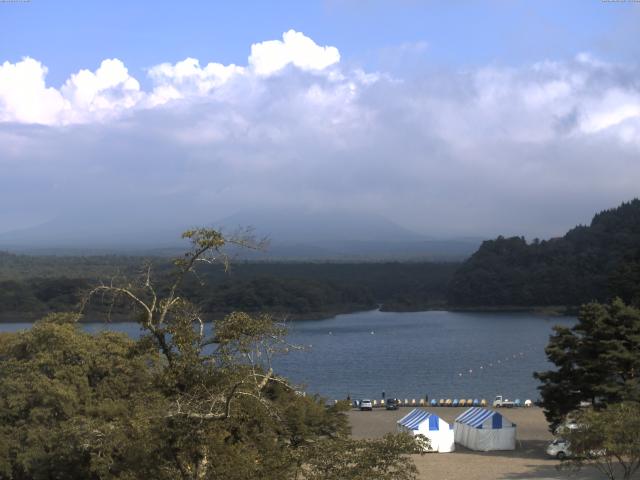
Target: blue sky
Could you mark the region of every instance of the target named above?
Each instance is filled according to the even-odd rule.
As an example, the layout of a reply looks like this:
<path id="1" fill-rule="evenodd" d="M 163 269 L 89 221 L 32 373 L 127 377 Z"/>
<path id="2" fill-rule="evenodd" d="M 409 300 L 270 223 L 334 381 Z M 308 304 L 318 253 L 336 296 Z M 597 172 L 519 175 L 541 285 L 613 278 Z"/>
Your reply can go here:
<path id="1" fill-rule="evenodd" d="M 493 62 L 501 64 L 520 64 L 545 58 L 566 59 L 586 50 L 614 61 L 629 61 L 638 58 L 639 49 L 628 35 L 640 22 L 637 4 L 586 0 L 418 1 L 287 1 L 181 2 L 171 1 L 91 2 L 79 0 L 53 1 L 33 0 L 29 3 L 0 5 L 2 60 L 16 61 L 25 55 L 37 58 L 49 67 L 49 83 L 59 85 L 77 69 L 95 67 L 104 58 L 119 57 L 134 74 L 161 62 L 175 62 L 190 56 L 205 62 L 240 63 L 245 62 L 249 44 L 277 37 L 289 29 L 300 30 L 320 44 L 338 45 L 345 61 L 375 69 L 390 63 L 387 52 L 402 45 L 424 42 L 428 47 L 416 61 L 437 65 L 470 66 Z"/>
<path id="2" fill-rule="evenodd" d="M 383 215 L 410 230 L 433 236 L 499 235 L 556 236 L 578 223 L 588 223 L 593 213 L 637 196 L 640 161 L 640 3 L 591 0 L 430 1 L 220 2 L 106 2 L 33 0 L 27 3 L 0 3 L 0 233 L 48 222 L 124 231 L 140 225 L 207 224 L 242 211 L 291 208 Z"/>

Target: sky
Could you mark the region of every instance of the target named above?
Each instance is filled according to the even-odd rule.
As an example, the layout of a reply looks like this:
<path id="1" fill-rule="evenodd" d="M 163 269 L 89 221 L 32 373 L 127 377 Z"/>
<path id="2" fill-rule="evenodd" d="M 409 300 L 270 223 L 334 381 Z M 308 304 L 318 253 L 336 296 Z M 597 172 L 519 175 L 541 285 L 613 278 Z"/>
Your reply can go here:
<path id="1" fill-rule="evenodd" d="M 28 2 L 0 2 L 0 233 L 48 222 L 143 230 L 144 226 L 209 224 L 242 211 L 254 210 L 363 213 L 381 215 L 414 232 L 437 237 L 516 235 L 545 238 L 560 235 L 576 224 L 589 222 L 594 213 L 638 196 L 640 181 L 640 2 L 591 0 L 383 1 L 334 0 L 299 2 L 104 2 L 32 0 Z"/>

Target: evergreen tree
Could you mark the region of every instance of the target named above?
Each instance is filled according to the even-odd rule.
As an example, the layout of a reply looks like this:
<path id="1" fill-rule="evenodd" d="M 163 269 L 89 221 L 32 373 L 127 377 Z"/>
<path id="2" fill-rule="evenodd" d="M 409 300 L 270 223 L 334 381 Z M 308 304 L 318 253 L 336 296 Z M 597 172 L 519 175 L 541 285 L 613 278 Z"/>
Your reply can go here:
<path id="1" fill-rule="evenodd" d="M 606 302 L 616 297 L 622 297 L 628 303 L 640 299 L 638 288 L 640 276 L 640 265 L 638 254 L 640 246 L 640 199 L 635 199 L 616 208 L 596 214 L 589 226 L 577 226 L 561 237 L 543 241 L 534 241 L 528 245 L 523 237 L 505 238 L 501 236 L 494 240 L 484 242 L 478 250 L 456 272 L 449 286 L 448 298 L 449 304 L 464 306 L 576 306 L 593 301 Z"/>
<path id="2" fill-rule="evenodd" d="M 578 323 L 571 328 L 556 327 L 546 350 L 549 360 L 557 366 L 556 370 L 535 373 L 534 376 L 543 383 L 540 387 L 545 413 L 553 429 L 563 422 L 567 415 L 577 409 L 581 402 L 588 402 L 597 407 L 627 400 L 640 401 L 640 310 L 624 304 L 619 298 L 608 305 L 593 303 L 583 306 L 578 317 Z"/>

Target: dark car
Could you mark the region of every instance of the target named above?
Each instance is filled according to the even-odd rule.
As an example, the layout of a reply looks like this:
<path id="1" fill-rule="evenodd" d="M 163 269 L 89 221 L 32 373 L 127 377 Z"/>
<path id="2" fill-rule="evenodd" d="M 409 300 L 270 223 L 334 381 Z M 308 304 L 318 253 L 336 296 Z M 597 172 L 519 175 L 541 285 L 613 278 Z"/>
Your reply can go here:
<path id="1" fill-rule="evenodd" d="M 394 398 L 390 399 L 386 402 L 386 410 L 398 410 L 399 406 L 399 401 L 396 399 L 392 399 Z"/>

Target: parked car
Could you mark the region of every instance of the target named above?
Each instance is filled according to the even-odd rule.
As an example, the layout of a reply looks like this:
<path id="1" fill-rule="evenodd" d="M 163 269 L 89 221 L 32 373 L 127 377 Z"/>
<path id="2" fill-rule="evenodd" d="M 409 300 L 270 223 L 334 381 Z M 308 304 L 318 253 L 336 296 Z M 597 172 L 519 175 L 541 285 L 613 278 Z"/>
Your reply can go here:
<path id="1" fill-rule="evenodd" d="M 373 408 L 372 401 L 368 399 L 361 399 L 359 405 L 359 409 L 362 411 L 369 410 L 370 412 Z"/>
<path id="2" fill-rule="evenodd" d="M 561 460 L 573 456 L 569 448 L 569 442 L 561 438 L 559 438 L 554 440 L 547 446 L 546 453 L 551 456 Z"/>
<path id="3" fill-rule="evenodd" d="M 399 408 L 399 401 L 393 397 L 386 402 L 386 410 L 398 410 Z"/>
<path id="4" fill-rule="evenodd" d="M 571 450 L 569 441 L 560 437 L 552 441 L 548 446 L 546 450 L 547 454 L 560 460 L 571 457 L 576 456 Z M 583 456 L 587 458 L 592 458 L 602 456 L 606 454 L 606 449 L 597 449 L 595 450 L 591 450 L 587 453 Z"/>

